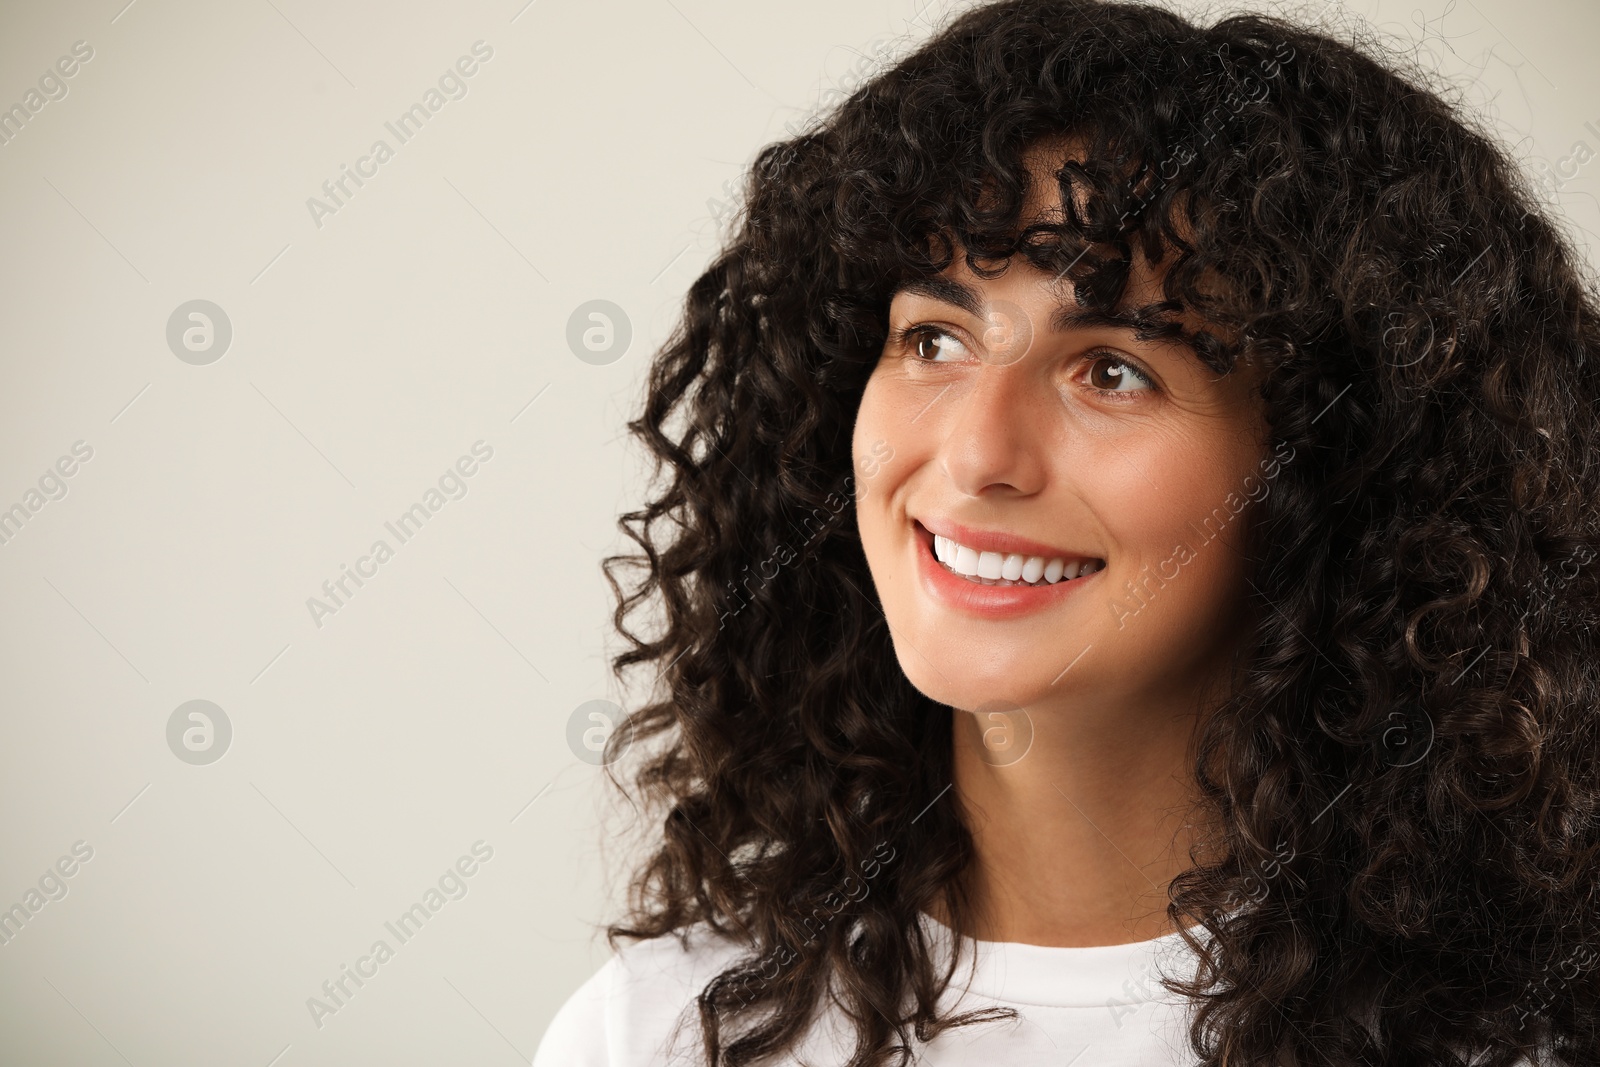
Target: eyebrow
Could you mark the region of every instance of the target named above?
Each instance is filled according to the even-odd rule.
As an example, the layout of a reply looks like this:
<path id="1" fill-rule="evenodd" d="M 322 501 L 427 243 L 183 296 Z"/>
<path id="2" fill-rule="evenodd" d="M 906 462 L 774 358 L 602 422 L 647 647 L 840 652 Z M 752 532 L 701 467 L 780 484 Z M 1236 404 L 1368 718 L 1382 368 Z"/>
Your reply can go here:
<path id="1" fill-rule="evenodd" d="M 1049 325 L 1052 330 L 1063 332 L 1072 330 L 1105 327 L 1132 331 L 1137 339 L 1149 341 L 1174 341 L 1192 350 L 1193 346 L 1182 338 L 1171 335 L 1169 326 L 1164 330 L 1149 319 L 1132 312 L 1103 311 L 1066 304 L 1057 307 L 1051 314 Z M 978 318 L 983 318 L 985 302 L 979 290 L 961 281 L 945 276 L 938 275 L 907 280 L 896 288 L 895 294 L 903 292 L 929 297 L 957 307 Z"/>

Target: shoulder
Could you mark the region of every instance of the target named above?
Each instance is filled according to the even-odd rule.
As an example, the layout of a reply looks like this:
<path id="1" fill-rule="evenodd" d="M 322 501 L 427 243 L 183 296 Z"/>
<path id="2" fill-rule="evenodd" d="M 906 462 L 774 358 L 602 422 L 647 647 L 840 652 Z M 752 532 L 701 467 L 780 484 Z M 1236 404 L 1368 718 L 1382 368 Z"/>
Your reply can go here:
<path id="1" fill-rule="evenodd" d="M 553 1017 L 536 1051 L 531 1067 L 644 1067 L 665 1063 L 670 1052 L 680 1057 L 669 1062 L 695 1063 L 700 1040 L 700 1026 L 695 1001 L 708 982 L 746 953 L 744 944 L 719 934 L 702 923 L 675 933 L 625 945 L 572 993 Z"/>

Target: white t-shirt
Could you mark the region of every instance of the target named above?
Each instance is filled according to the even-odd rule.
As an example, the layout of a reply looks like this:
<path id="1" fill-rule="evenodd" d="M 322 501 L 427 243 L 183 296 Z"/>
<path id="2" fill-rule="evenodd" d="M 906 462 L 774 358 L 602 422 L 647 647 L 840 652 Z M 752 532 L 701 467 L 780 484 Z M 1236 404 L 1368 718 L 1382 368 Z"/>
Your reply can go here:
<path id="1" fill-rule="evenodd" d="M 1159 984 L 1162 976 L 1193 978 L 1197 961 L 1177 931 L 1154 940 L 1096 947 L 1051 947 L 970 939 L 941 1005 L 961 1012 L 997 1005 L 1015 1008 L 1019 1016 L 955 1027 L 926 1044 L 914 1044 L 915 1062 L 930 1067 L 965 1065 L 1139 1067 L 1188 1067 L 1196 1062 L 1187 1039 L 1188 1001 L 1169 993 Z M 696 998 L 708 982 L 746 952 L 742 945 L 717 936 L 703 926 L 690 929 L 687 951 L 674 935 L 625 945 L 566 1001 L 549 1025 L 533 1058 L 533 1067 L 651 1067 L 704 1065 Z M 791 1062 L 829 1067 L 846 1062 L 853 1044 L 834 1008 L 792 1053 Z M 953 943 L 951 930 L 924 913 L 921 918 L 943 962 Z M 681 1012 L 685 1022 L 669 1050 L 668 1043 Z"/>

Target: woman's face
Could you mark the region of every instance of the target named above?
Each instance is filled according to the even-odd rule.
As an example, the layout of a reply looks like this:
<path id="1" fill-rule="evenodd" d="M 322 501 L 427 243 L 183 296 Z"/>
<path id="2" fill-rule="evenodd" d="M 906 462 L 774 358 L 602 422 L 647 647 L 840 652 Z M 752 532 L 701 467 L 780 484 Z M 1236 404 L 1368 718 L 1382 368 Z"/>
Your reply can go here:
<path id="1" fill-rule="evenodd" d="M 1221 667 L 1239 634 L 1245 579 L 1238 550 L 1248 502 L 1265 495 L 1278 468 L 1267 452 L 1255 369 L 1245 362 L 1221 378 L 1181 344 L 1137 340 L 1129 327 L 1053 320 L 1055 313 L 1077 310 L 1070 288 L 1017 256 L 996 280 L 973 276 L 959 251 L 940 277 L 896 292 L 890 308 L 890 336 L 862 396 L 853 434 L 859 530 L 901 667 L 915 687 L 937 702 L 982 711 L 1008 703 L 1036 712 L 1056 699 L 1115 709 L 1135 700 L 1170 709 Z M 1161 299 L 1155 279 L 1140 263 L 1118 309 Z M 1034 576 L 1046 564 L 1037 586 L 983 580 L 985 574 Z M 936 560 L 935 534 L 952 567 Z"/>

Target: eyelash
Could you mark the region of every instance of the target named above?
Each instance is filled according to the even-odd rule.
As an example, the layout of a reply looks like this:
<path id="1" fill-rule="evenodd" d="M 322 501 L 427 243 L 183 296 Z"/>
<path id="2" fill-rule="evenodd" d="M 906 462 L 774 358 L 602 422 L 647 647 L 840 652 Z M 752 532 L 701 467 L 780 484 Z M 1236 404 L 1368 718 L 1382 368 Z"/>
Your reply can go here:
<path id="1" fill-rule="evenodd" d="M 891 342 L 898 349 L 909 352 L 914 363 L 932 364 L 936 361 L 922 359 L 917 355 L 912 342 L 925 336 L 946 337 L 959 341 L 950 331 L 929 323 L 920 323 L 893 329 L 891 333 Z M 1160 391 L 1153 378 L 1142 366 L 1112 349 L 1098 348 L 1085 353 L 1085 358 L 1102 357 L 1127 369 L 1145 383 L 1149 392 L 1155 393 Z M 1127 391 L 1103 389 L 1095 386 L 1089 386 L 1098 394 L 1112 397 L 1114 402 L 1133 402 L 1125 397 Z"/>

